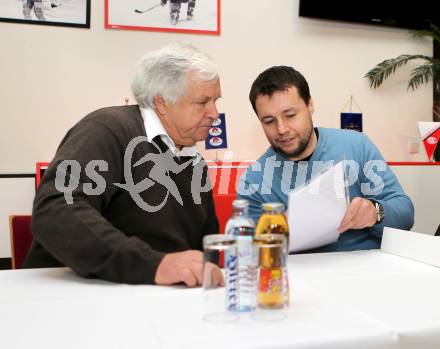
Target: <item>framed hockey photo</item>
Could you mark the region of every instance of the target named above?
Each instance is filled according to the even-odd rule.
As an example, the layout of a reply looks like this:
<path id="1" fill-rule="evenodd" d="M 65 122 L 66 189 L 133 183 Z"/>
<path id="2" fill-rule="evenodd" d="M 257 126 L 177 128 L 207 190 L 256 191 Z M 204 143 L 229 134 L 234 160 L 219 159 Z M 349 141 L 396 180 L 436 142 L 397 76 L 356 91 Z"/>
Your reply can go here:
<path id="1" fill-rule="evenodd" d="M 90 28 L 90 14 L 91 0 L 0 0 L 0 21 L 30 24 L 62 26 L 85 28 Z"/>
<path id="2" fill-rule="evenodd" d="M 111 29 L 144 30 L 168 32 L 178 32 L 202 34 L 220 35 L 220 0 L 105 0 L 105 27 Z"/>

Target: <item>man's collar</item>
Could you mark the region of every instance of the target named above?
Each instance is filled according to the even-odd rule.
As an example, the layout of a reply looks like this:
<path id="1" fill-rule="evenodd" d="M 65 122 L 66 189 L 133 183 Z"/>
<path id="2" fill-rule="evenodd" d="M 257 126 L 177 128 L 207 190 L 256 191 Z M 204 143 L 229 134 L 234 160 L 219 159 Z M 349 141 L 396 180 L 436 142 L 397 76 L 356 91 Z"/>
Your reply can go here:
<path id="1" fill-rule="evenodd" d="M 174 155 L 179 156 L 190 156 L 195 157 L 195 162 L 197 162 L 202 158 L 196 145 L 190 146 L 184 146 L 181 150 L 177 149 L 175 143 L 167 133 L 155 111 L 151 108 L 140 108 L 141 114 L 143 119 L 147 137 L 149 142 L 151 142 L 155 136 L 160 136 L 164 143 L 167 145 Z"/>

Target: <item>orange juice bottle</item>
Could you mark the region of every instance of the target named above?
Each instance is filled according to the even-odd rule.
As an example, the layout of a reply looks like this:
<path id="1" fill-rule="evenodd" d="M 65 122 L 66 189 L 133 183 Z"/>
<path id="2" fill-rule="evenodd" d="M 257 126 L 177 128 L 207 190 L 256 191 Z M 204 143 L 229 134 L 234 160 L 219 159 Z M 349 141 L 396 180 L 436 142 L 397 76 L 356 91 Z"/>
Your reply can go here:
<path id="1" fill-rule="evenodd" d="M 284 204 L 277 202 L 271 203 L 263 203 L 262 206 L 263 212 L 258 221 L 258 223 L 255 231 L 255 235 L 264 234 L 280 234 L 285 236 L 287 241 L 287 245 L 288 247 L 289 236 L 289 232 L 287 220 L 284 214 Z"/>
<path id="2" fill-rule="evenodd" d="M 277 234 L 284 235 L 286 239 L 285 252 L 278 249 L 270 248 L 270 245 L 266 248 L 260 249 L 259 262 L 259 281 L 257 299 L 259 306 L 263 308 L 279 308 L 283 306 L 283 302 L 289 303 L 290 301 L 287 268 L 282 261 L 284 252 L 287 257 L 289 242 L 289 231 L 286 217 L 284 215 L 284 206 L 282 203 L 275 202 L 271 203 L 262 203 L 263 212 L 259 219 L 255 232 L 256 236 L 264 234 Z"/>

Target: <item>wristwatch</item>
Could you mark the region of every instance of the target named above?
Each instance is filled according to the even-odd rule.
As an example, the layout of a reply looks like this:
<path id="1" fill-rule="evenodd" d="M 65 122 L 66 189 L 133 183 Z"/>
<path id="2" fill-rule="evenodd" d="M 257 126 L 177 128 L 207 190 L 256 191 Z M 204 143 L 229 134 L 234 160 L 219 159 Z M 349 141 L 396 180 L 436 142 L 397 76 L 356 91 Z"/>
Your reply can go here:
<path id="1" fill-rule="evenodd" d="M 374 204 L 376 211 L 377 215 L 377 219 L 376 224 L 381 222 L 384 218 L 385 217 L 384 208 L 382 204 L 374 200 L 369 199 Z"/>

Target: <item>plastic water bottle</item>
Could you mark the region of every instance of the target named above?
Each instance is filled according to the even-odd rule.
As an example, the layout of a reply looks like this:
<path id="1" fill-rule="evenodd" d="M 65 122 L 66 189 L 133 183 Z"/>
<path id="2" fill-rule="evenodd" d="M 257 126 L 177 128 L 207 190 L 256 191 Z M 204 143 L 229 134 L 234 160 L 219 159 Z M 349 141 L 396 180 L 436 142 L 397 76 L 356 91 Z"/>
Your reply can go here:
<path id="1" fill-rule="evenodd" d="M 253 248 L 253 238 L 255 230 L 255 223 L 248 213 L 249 205 L 248 200 L 233 200 L 233 213 L 226 225 L 225 234 L 236 236 L 238 247 L 238 258 L 239 280 L 239 312 L 245 312 L 255 310 L 257 302 L 256 296 L 257 292 L 257 257 Z"/>

